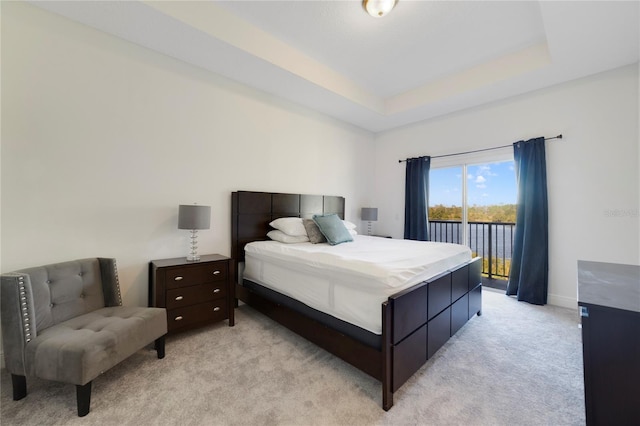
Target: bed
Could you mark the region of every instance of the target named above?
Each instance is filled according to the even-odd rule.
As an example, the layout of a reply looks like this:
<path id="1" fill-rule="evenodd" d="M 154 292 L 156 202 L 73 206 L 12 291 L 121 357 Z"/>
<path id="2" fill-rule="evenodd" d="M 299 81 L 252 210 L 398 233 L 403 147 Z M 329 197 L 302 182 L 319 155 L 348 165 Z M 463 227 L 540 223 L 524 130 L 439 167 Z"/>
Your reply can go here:
<path id="1" fill-rule="evenodd" d="M 232 256 L 243 271 L 235 292 L 238 299 L 380 381 L 382 385 L 382 408 L 388 411 L 393 405 L 393 394 L 453 335 L 473 316 L 481 314 L 481 260 L 456 248 L 455 255 L 441 256 L 444 261 L 416 269 L 412 262 L 407 269 L 406 261 L 374 257 L 372 263 L 357 266 L 343 266 L 332 258 L 336 249 L 353 252 L 361 245 L 394 253 L 401 246 L 415 244 L 410 251 L 416 252 L 422 243 L 356 235 L 353 242 L 331 247 L 326 244 L 284 244 L 270 241 L 266 236 L 272 220 L 283 217 L 311 218 L 315 214 L 335 214 L 344 219 L 345 201 L 343 197 L 316 195 L 239 191 L 232 193 Z M 300 292 L 305 286 L 312 290 L 312 297 L 306 300 Z M 293 264 L 288 256 L 307 257 L 301 264 Z M 392 266 L 402 264 L 403 269 L 380 269 L 385 262 Z M 357 301 L 364 310 L 357 311 L 348 300 Z M 394 277 L 390 270 L 402 275 L 411 272 L 412 276 Z M 376 264 L 381 264 L 377 273 Z"/>

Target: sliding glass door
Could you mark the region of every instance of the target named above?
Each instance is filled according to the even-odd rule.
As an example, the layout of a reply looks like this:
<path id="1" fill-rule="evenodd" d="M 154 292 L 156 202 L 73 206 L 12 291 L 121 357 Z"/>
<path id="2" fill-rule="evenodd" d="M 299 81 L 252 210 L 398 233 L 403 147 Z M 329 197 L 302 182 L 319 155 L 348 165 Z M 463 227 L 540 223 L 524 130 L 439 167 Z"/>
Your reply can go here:
<path id="1" fill-rule="evenodd" d="M 483 273 L 490 278 L 507 279 L 511 261 L 512 247 L 515 224 L 516 202 L 516 184 L 513 160 L 466 164 L 444 167 L 432 167 L 430 174 L 429 206 L 430 233 L 432 241 L 448 242 L 469 245 L 475 255 L 483 257 Z"/>

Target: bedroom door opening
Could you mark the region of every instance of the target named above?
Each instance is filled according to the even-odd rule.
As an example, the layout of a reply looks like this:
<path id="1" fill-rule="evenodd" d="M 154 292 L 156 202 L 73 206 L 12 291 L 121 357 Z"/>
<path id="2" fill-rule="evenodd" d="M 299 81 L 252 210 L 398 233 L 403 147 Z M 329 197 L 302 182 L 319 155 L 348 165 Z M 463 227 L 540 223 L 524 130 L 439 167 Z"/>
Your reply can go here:
<path id="1" fill-rule="evenodd" d="M 510 269 L 515 224 L 517 192 L 514 165 L 512 160 L 457 165 L 446 167 L 431 167 L 429 179 L 429 227 L 431 241 L 448 242 L 468 245 L 475 256 L 483 256 L 483 283 L 490 287 L 505 289 Z"/>

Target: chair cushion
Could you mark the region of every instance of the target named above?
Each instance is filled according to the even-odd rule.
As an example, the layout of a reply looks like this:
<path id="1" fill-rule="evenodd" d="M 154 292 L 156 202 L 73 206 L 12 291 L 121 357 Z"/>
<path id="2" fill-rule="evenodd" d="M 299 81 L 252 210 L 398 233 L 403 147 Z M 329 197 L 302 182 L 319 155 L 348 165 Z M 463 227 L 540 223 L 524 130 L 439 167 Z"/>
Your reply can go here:
<path id="1" fill-rule="evenodd" d="M 166 310 L 161 308 L 127 307 L 117 306 L 104 308 L 67 320 L 44 330 L 26 346 L 26 358 L 27 374 L 50 380 L 83 385 L 163 335 L 167 332 Z"/>

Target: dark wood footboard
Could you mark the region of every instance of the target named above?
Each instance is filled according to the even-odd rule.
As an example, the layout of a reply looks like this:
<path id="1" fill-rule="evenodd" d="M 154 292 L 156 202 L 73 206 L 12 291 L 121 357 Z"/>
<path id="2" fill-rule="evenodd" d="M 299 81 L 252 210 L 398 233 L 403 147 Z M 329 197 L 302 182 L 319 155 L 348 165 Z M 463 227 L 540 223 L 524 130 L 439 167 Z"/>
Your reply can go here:
<path id="1" fill-rule="evenodd" d="M 392 395 L 472 317 L 481 313 L 481 258 L 476 258 L 471 261 L 443 274 L 389 297 L 386 308 L 382 311 L 391 318 L 383 317 L 383 324 L 387 324 L 391 331 L 386 350 L 391 359 L 387 360 L 390 366 L 390 382 L 383 382 L 383 399 L 391 400 L 382 408 L 389 409 L 393 403 Z"/>

